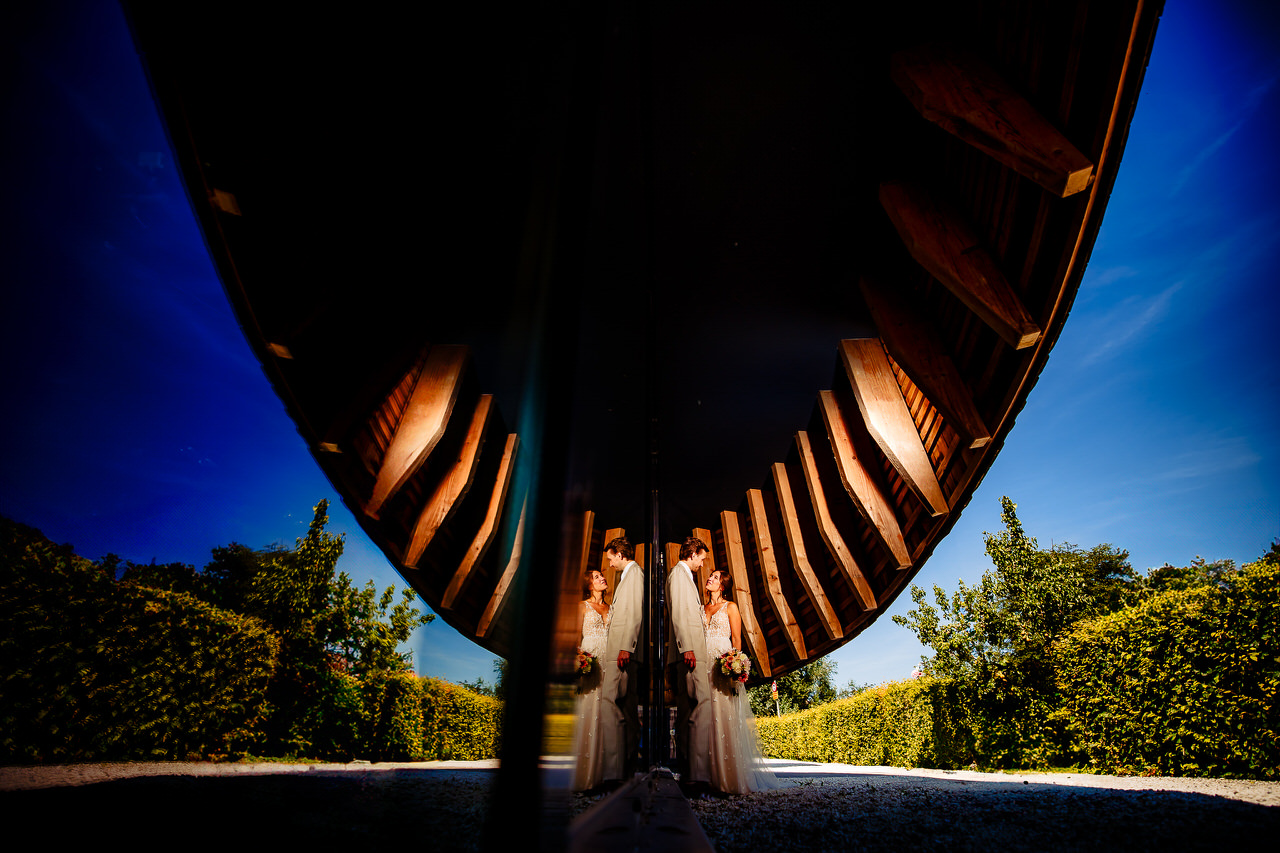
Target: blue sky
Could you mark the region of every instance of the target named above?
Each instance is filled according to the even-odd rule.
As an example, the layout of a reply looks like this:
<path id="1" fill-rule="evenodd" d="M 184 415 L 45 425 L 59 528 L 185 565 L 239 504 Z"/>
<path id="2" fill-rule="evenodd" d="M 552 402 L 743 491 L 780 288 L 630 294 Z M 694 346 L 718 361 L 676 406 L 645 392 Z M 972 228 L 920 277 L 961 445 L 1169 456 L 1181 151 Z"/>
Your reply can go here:
<path id="1" fill-rule="evenodd" d="M 240 333 L 194 223 L 127 30 L 116 5 L 100 0 L 0 12 L 6 88 L 0 91 L 1 249 L 6 259 L 0 345 L 8 369 L 0 376 L 0 511 L 91 557 L 113 552 L 131 560 L 205 564 L 214 545 L 290 543 L 304 532 L 315 501 L 329 499 L 333 529 L 348 534 L 342 568 L 360 581 L 404 585 L 382 555 L 368 542 L 314 463 Z M 1254 560 L 1280 532 L 1280 412 L 1275 327 L 1280 259 L 1280 89 L 1280 16 L 1266 4 L 1169 0 L 1114 192 L 1079 295 L 1058 344 L 1002 452 L 963 515 L 915 581 L 924 587 L 976 580 L 988 566 L 981 533 L 999 529 L 999 496 L 1012 496 L 1027 530 L 1042 542 L 1109 543 L 1128 549 L 1137 569 L 1205 557 Z M 906 676 L 922 651 L 912 635 L 885 617 L 834 655 L 840 681 L 874 682 Z M 418 632 L 413 642 L 418 672 L 457 680 L 490 677 L 493 657 L 438 621 Z M 905 594 L 889 613 L 909 609 Z"/>

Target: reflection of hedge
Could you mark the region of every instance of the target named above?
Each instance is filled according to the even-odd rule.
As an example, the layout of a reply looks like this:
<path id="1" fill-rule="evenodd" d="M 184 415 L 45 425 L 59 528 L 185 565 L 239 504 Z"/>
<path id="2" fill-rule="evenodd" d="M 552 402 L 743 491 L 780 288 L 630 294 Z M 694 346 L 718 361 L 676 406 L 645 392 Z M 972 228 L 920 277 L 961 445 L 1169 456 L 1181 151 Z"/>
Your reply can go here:
<path id="1" fill-rule="evenodd" d="M 867 689 L 854 696 L 782 717 L 759 717 L 757 721 L 765 756 L 819 762 L 838 762 L 859 765 L 880 765 L 955 768 L 970 761 L 971 737 L 959 715 L 955 690 L 945 682 L 931 679 L 919 679 Z"/>
<path id="2" fill-rule="evenodd" d="M 232 753 L 253 745 L 253 731 L 262 713 L 265 686 L 273 670 L 278 641 L 259 621 L 226 612 L 184 595 L 116 583 L 95 565 L 45 540 L 35 530 L 0 519 L 0 762 L 82 761 L 127 758 L 182 759 Z"/>
<path id="3" fill-rule="evenodd" d="M 1080 624 L 1054 648 L 1060 686 L 1077 741 L 1098 768 L 1109 771 L 1154 771 L 1162 774 L 1264 778 L 1280 778 L 1280 589 L 1280 564 L 1260 562 L 1246 566 L 1222 588 L 1212 586 L 1162 593 L 1135 607 Z"/>
<path id="4" fill-rule="evenodd" d="M 430 759 L 474 760 L 497 757 L 499 751 L 503 702 L 492 698 L 478 695 L 451 683 L 425 677 L 421 682 L 422 731 L 423 757 Z"/>

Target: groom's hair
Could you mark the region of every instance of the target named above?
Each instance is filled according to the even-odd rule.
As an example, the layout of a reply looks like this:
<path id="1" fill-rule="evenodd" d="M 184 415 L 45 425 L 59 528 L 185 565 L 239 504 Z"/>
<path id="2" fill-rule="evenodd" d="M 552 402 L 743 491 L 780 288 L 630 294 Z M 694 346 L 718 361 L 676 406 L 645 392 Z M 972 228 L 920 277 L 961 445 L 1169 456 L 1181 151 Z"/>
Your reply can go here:
<path id="1" fill-rule="evenodd" d="M 630 560 L 634 560 L 634 548 L 626 537 L 616 537 L 609 542 L 604 550 L 607 552 L 613 552 L 625 559 Z"/>
<path id="2" fill-rule="evenodd" d="M 685 560 L 696 555 L 699 551 L 705 551 L 709 550 L 706 544 L 699 538 L 691 536 L 686 538 L 680 550 L 680 559 Z"/>

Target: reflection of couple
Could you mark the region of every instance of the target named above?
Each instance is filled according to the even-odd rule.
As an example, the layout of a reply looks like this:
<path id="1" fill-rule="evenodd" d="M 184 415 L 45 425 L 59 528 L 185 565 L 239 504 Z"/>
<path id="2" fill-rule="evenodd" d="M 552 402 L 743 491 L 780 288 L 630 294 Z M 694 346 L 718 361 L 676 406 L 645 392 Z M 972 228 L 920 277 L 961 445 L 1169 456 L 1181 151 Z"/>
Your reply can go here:
<path id="1" fill-rule="evenodd" d="M 608 582 L 602 572 L 592 569 L 585 574 L 589 597 L 581 605 L 582 627 L 581 650 L 597 659 L 591 672 L 581 677 L 576 707 L 574 746 L 577 759 L 572 787 L 576 790 L 587 790 L 607 781 L 620 780 L 632 775 L 636 758 L 639 726 L 636 671 L 638 658 L 637 649 L 642 618 L 645 586 L 643 569 L 633 560 L 634 550 L 625 537 L 617 537 L 607 544 L 605 554 L 611 568 L 621 571 L 611 606 L 603 601 Z"/>
<path id="2" fill-rule="evenodd" d="M 688 537 L 680 550 L 681 559 L 666 577 L 671 629 L 668 659 L 675 671 L 674 688 L 677 710 L 677 751 L 686 768 L 686 780 L 693 786 L 707 785 L 727 793 L 744 793 L 778 787 L 777 779 L 763 764 L 757 733 L 745 687 L 719 670 L 719 658 L 726 653 L 741 650 L 741 620 L 736 604 L 730 600 L 732 581 L 727 571 L 713 570 L 705 586 L 709 598 L 705 606 L 693 575 L 706 559 L 707 547 L 699 538 Z"/>

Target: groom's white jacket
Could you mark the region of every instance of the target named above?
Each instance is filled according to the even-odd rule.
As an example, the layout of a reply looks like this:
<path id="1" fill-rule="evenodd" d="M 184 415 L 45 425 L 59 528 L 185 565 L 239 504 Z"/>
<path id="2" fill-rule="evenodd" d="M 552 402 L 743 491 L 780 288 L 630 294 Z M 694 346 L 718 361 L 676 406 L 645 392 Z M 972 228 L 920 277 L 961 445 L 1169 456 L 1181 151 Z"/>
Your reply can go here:
<path id="1" fill-rule="evenodd" d="M 627 651 L 643 661 L 643 648 L 637 649 L 644 608 L 645 576 L 642 567 L 632 560 L 624 569 L 624 576 L 618 584 L 613 597 L 605 660 L 616 662 L 619 651 Z"/>

